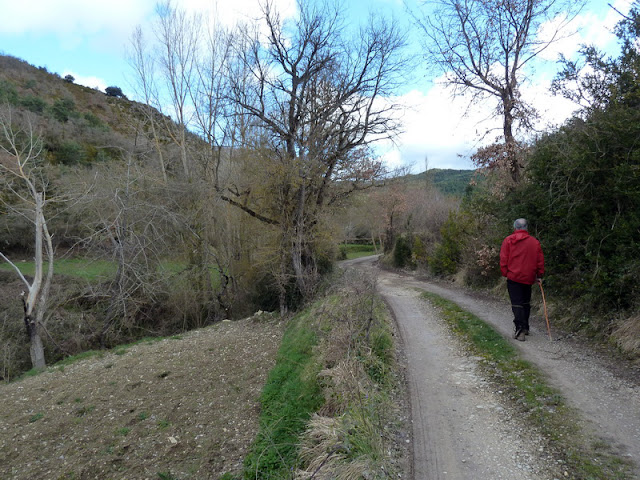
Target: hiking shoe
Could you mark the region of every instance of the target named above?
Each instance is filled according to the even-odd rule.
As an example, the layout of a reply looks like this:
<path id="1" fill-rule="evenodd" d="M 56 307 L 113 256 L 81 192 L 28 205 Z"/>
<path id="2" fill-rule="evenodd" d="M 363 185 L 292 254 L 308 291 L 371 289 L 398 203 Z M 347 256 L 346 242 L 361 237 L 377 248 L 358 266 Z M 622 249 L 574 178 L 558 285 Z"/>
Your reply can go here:
<path id="1" fill-rule="evenodd" d="M 523 330 L 519 330 L 515 337 L 516 340 L 521 341 L 525 341 L 526 339 L 526 334 L 524 328 Z"/>
<path id="2" fill-rule="evenodd" d="M 523 330 L 516 327 L 514 329 L 513 337 L 514 339 L 518 339 L 518 337 L 523 331 Z"/>
<path id="3" fill-rule="evenodd" d="M 524 334 L 524 335 L 528 336 L 529 334 L 529 330 L 530 329 L 526 328 L 523 330 Z"/>

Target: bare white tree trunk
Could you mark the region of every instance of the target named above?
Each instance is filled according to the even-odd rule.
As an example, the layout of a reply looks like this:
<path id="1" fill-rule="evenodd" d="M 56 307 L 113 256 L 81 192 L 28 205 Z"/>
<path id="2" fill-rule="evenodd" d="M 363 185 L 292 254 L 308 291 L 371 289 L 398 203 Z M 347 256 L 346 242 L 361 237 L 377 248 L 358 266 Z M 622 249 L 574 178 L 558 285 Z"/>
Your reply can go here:
<path id="1" fill-rule="evenodd" d="M 46 182 L 42 181 L 37 166 L 37 160 L 41 153 L 41 143 L 29 123 L 26 129 L 19 131 L 14 130 L 11 111 L 7 110 L 0 117 L 0 128 L 4 142 L 0 144 L 1 161 L 0 170 L 2 183 L 27 207 L 27 211 L 19 213 L 33 220 L 34 228 L 35 274 L 31 283 L 25 278 L 16 265 L 0 252 L 0 257 L 12 266 L 27 288 L 26 299 L 23 291 L 24 322 L 31 342 L 30 350 L 33 368 L 42 368 L 46 366 L 44 351 L 41 335 L 50 287 L 53 275 L 53 249 L 51 236 L 48 230 L 44 211 L 46 203 L 45 188 Z M 14 189 L 12 180 L 17 180 L 27 187 L 28 194 Z M 44 258 L 46 252 L 48 267 L 45 275 L 44 268 Z M 12 204 L 6 207 L 16 210 L 16 206 Z"/>

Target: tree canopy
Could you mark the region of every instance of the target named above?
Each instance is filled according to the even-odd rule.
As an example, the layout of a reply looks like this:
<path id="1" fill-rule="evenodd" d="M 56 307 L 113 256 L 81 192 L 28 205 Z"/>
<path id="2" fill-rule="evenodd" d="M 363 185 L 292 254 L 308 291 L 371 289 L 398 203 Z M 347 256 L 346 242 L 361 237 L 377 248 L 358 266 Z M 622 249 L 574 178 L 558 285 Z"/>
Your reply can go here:
<path id="1" fill-rule="evenodd" d="M 107 96 L 116 97 L 126 98 L 120 87 L 114 86 L 110 86 L 105 88 L 105 93 Z"/>
<path id="2" fill-rule="evenodd" d="M 515 146 L 517 142 L 515 128 L 519 126 L 529 128 L 535 117 L 535 107 L 524 101 L 521 92 L 521 86 L 526 80 L 525 67 L 551 45 L 560 38 L 568 23 L 579 10 L 585 1 L 549 0 L 438 0 L 434 2 L 421 2 L 431 8 L 428 14 L 426 9 L 413 12 L 413 16 L 422 32 L 425 58 L 436 73 L 443 75 L 445 83 L 454 87 L 456 93 L 472 92 L 474 101 L 493 97 L 496 101 L 496 114 L 503 118 L 502 141 L 504 154 L 496 155 L 489 151 L 489 156 L 494 163 L 504 157 L 507 168 L 516 184 L 520 179 L 522 167 Z"/>

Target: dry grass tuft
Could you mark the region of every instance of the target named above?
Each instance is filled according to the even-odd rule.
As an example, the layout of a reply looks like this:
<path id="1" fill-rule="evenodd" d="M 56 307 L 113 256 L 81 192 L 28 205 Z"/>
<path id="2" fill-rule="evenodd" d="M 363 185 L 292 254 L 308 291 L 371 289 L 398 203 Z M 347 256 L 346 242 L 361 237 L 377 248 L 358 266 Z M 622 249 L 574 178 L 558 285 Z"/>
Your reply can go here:
<path id="1" fill-rule="evenodd" d="M 619 322 L 612 332 L 612 338 L 617 346 L 626 353 L 630 354 L 634 357 L 640 357 L 640 315 L 638 315 L 633 317 L 625 319 Z"/>
<path id="2" fill-rule="evenodd" d="M 360 379 L 364 377 L 364 372 L 360 363 L 351 359 L 345 359 L 333 368 L 322 370 L 319 375 L 325 385 L 324 391 L 325 395 L 325 403 L 318 414 L 324 415 L 335 416 L 343 414 L 350 403 L 366 394 L 365 386 L 361 383 Z"/>
<path id="3" fill-rule="evenodd" d="M 300 457 L 307 467 L 304 471 L 297 471 L 296 480 L 357 480 L 363 478 L 366 472 L 372 469 L 372 465 L 364 459 L 350 460 L 346 454 L 347 446 L 345 440 L 344 424 L 341 419 L 315 415 L 311 420 L 301 448 Z"/>

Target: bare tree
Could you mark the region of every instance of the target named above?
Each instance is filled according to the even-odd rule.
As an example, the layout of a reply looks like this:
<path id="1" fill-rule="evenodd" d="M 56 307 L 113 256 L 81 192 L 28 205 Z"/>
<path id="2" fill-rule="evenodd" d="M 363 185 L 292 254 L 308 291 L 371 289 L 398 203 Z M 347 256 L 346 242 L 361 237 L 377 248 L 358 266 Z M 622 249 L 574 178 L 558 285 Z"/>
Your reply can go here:
<path id="1" fill-rule="evenodd" d="M 213 18 L 209 18 L 207 22 L 203 23 L 204 28 L 200 36 L 201 54 L 197 60 L 195 67 L 196 72 L 195 79 L 190 89 L 190 96 L 194 111 L 194 129 L 207 146 L 207 150 L 201 158 L 202 171 L 207 174 L 212 171 L 218 172 L 225 154 L 229 153 L 234 148 L 236 133 L 236 121 L 238 117 L 234 116 L 229 94 L 230 82 L 229 72 L 234 38 L 232 34 Z"/>
<path id="2" fill-rule="evenodd" d="M 176 204 L 185 193 L 172 191 L 171 186 L 164 183 L 162 177 L 154 170 L 145 169 L 130 152 L 123 152 L 124 163 L 102 166 L 94 171 L 90 180 L 92 184 L 92 195 L 86 196 L 79 207 L 87 218 L 83 221 L 88 234 L 80 240 L 82 245 L 96 256 L 102 256 L 113 262 L 116 267 L 114 278 L 91 287 L 89 295 L 103 306 L 101 330 L 93 335 L 104 347 L 115 340 L 134 337 L 142 325 L 152 331 L 162 331 L 161 323 L 154 320 L 152 311 L 166 295 L 167 283 L 160 266 L 162 261 L 179 250 L 178 233 L 183 228 L 181 211 Z"/>
<path id="3" fill-rule="evenodd" d="M 161 134 L 159 122 L 160 114 L 158 110 L 153 107 L 160 104 L 156 77 L 155 76 L 155 58 L 151 56 L 147 50 L 142 30 L 139 26 L 134 32 L 131 39 L 131 45 L 132 51 L 129 58 L 129 62 L 135 73 L 136 89 L 138 93 L 144 101 L 142 108 L 142 112 L 149 127 L 152 141 L 157 154 L 163 179 L 166 185 L 168 180 L 167 175 L 167 169 L 164 152 L 162 146 Z"/>
<path id="4" fill-rule="evenodd" d="M 502 132 L 508 168 L 514 183 L 520 180 L 522 166 L 518 160 L 514 127 L 518 124 L 529 128 L 536 111 L 522 99 L 521 87 L 525 78 L 524 68 L 559 39 L 569 23 L 585 4 L 583 0 L 436 0 L 422 3 L 430 8 L 411 12 L 413 17 L 423 34 L 425 57 L 445 78 L 445 82 L 454 87 L 457 94 L 472 91 L 474 102 L 491 96 L 497 100 L 497 114 L 503 118 Z"/>
<path id="5" fill-rule="evenodd" d="M 15 212 L 27 218 L 34 226 L 34 248 L 35 274 L 31 282 L 24 276 L 16 265 L 0 251 L 0 257 L 13 268 L 27 288 L 26 299 L 23 291 L 22 301 L 24 308 L 24 322 L 30 341 L 30 350 L 32 366 L 37 369 L 46 367 L 43 344 L 41 335 L 54 268 L 54 250 L 45 215 L 45 208 L 48 202 L 46 193 L 47 182 L 41 168 L 42 154 L 42 144 L 40 138 L 33 129 L 31 122 L 26 121 L 26 128 L 19 128 L 15 126 L 11 110 L 7 108 L 0 113 L 0 185 L 9 192 L 15 202 L 7 206 Z M 45 255 L 47 259 L 47 265 L 45 270 Z"/>
<path id="6" fill-rule="evenodd" d="M 306 296 L 313 286 L 317 266 L 313 250 L 313 237 L 319 213 L 339 195 L 347 193 L 334 188 L 339 183 L 351 191 L 375 179 L 382 171 L 369 157 L 353 154 L 357 150 L 377 140 L 393 136 L 400 128 L 393 115 L 398 106 L 385 99 L 395 87 L 404 63 L 400 54 L 406 40 L 393 24 L 374 17 L 358 32 L 349 32 L 343 23 L 343 13 L 337 5 L 330 2 L 298 2 L 299 13 L 296 19 L 285 21 L 281 19 L 272 2 L 267 0 L 262 6 L 262 20 L 267 31 L 264 38 L 257 32 L 244 31 L 244 50 L 240 52 L 240 59 L 247 76 L 234 76 L 234 100 L 252 122 L 257 133 L 253 147 L 257 151 L 262 185 L 217 185 L 222 198 L 268 225 L 277 226 L 281 235 L 281 261 L 282 279 L 291 267 L 298 290 Z M 270 197 L 264 190 L 269 185 Z"/>
<path id="7" fill-rule="evenodd" d="M 158 22 L 155 26 L 154 32 L 159 46 L 156 57 L 158 72 L 142 71 L 137 66 L 138 74 L 146 74 L 148 78 L 157 73 L 159 74 L 159 88 L 167 94 L 167 104 L 171 106 L 171 112 L 175 119 L 175 123 L 169 118 L 163 116 L 165 131 L 179 148 L 184 175 L 189 179 L 193 175 L 190 156 L 188 150 L 188 131 L 192 118 L 192 111 L 190 103 L 190 92 L 195 80 L 195 70 L 198 52 L 198 36 L 200 32 L 201 18 L 197 15 L 189 15 L 185 10 L 174 7 L 170 0 L 158 4 L 156 8 Z M 156 98 L 155 107 L 162 112 L 164 101 L 160 98 Z M 144 58 L 138 55 L 138 65 Z"/>

